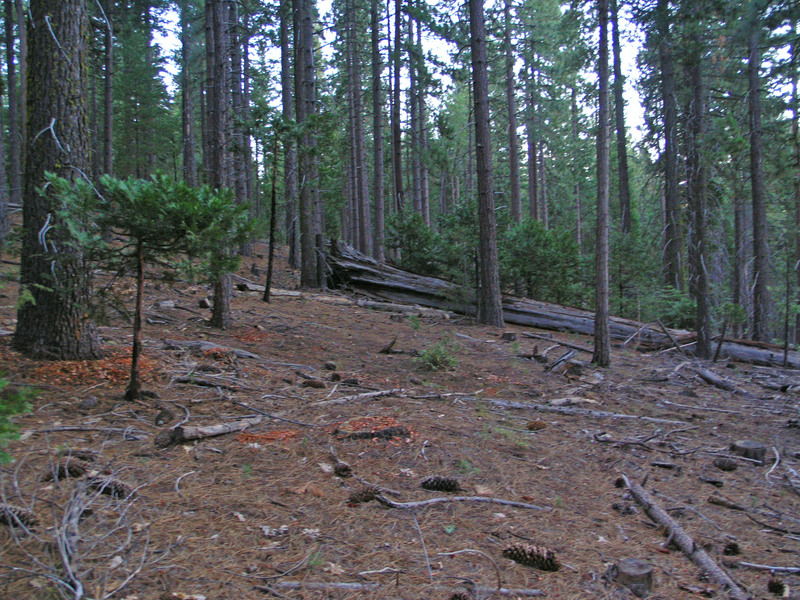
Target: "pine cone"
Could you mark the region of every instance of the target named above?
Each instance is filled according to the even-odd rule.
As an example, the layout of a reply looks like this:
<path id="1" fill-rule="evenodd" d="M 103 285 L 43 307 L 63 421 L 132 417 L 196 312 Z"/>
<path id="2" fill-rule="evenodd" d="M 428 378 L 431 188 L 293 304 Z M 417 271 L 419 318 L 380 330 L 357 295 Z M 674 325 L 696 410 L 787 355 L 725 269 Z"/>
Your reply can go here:
<path id="1" fill-rule="evenodd" d="M 786 584 L 781 580 L 773 576 L 768 583 L 768 591 L 773 594 L 779 596 L 783 596 L 786 591 Z"/>
<path id="2" fill-rule="evenodd" d="M 128 484 L 113 477 L 107 477 L 99 476 L 88 479 L 88 484 L 90 489 L 98 490 L 101 494 L 105 494 L 120 499 L 125 499 L 131 496 L 135 493 L 133 488 Z"/>
<path id="3" fill-rule="evenodd" d="M 458 480 L 452 478 L 435 476 L 427 478 L 420 482 L 420 486 L 424 489 L 433 491 L 450 492 L 456 492 L 461 490 Z"/>
<path id="4" fill-rule="evenodd" d="M 42 480 L 45 481 L 59 480 L 69 478 L 79 478 L 86 474 L 88 469 L 85 463 L 76 459 L 67 458 L 58 465 L 55 470 L 46 473 L 42 476 Z"/>
<path id="5" fill-rule="evenodd" d="M 531 431 L 539 431 L 547 427 L 547 422 L 540 420 L 534 420 L 527 423 L 526 428 Z"/>
<path id="6" fill-rule="evenodd" d="M 344 462 L 340 461 L 334 465 L 333 470 L 334 475 L 340 477 L 344 478 L 349 477 L 352 473 L 352 469 L 350 465 Z"/>
<path id="7" fill-rule="evenodd" d="M 538 546 L 525 544 L 515 544 L 503 549 L 502 556 L 524 565 L 534 567 L 543 571 L 557 571 L 561 568 L 561 564 L 555 552 L 546 548 Z"/>
<path id="8" fill-rule="evenodd" d="M 720 470 L 727 472 L 731 472 L 737 470 L 738 464 L 735 460 L 723 457 L 717 457 L 713 462 L 714 466 Z"/>
<path id="9" fill-rule="evenodd" d="M 26 508 L 4 503 L 0 503 L 0 523 L 10 526 L 17 526 L 20 524 L 29 529 L 35 529 L 39 524 L 39 520 L 33 512 Z"/>
<path id="10" fill-rule="evenodd" d="M 366 503 L 374 500 L 377 495 L 380 491 L 376 486 L 366 486 L 352 493 L 348 499 L 348 503 L 352 505 L 355 504 Z"/>

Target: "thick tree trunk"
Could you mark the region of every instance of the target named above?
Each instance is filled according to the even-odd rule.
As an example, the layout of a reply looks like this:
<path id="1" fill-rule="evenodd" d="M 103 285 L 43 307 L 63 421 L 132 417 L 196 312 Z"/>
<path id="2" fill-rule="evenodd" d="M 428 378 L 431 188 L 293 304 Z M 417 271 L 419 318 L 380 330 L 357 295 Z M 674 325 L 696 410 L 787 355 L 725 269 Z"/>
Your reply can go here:
<path id="1" fill-rule="evenodd" d="M 794 256 L 796 293 L 797 297 L 796 302 L 800 302 L 800 100 L 798 96 L 798 81 L 800 66 L 800 43 L 796 40 L 791 44 L 792 91 L 791 100 L 792 122 L 792 143 L 794 155 L 793 201 L 794 205 Z M 794 331 L 794 340 L 796 344 L 800 341 L 800 313 L 795 316 Z M 792 27 L 793 32 L 797 30 L 797 23 L 793 20 Z"/>
<path id="2" fill-rule="evenodd" d="M 373 195 L 375 199 L 374 256 L 381 263 L 384 259 L 385 202 L 384 193 L 383 110 L 383 97 L 381 81 L 382 63 L 380 51 L 380 31 L 379 8 L 378 0 L 370 0 L 371 37 L 373 132 Z"/>
<path id="3" fill-rule="evenodd" d="M 580 167 L 576 165 L 573 174 L 575 180 L 573 186 L 576 212 L 575 233 L 575 239 L 579 258 L 583 256 L 583 251 L 582 247 L 583 241 L 582 229 L 583 225 L 583 216 L 581 190 L 581 176 Z M 577 100 L 577 92 L 574 86 L 571 90 L 571 104 L 572 138 L 576 148 L 578 148 L 581 141 L 579 136 Z"/>
<path id="4" fill-rule="evenodd" d="M 693 49 L 688 68 L 688 73 L 691 92 L 690 129 L 687 163 L 693 227 L 692 245 L 690 249 L 692 268 L 691 272 L 692 282 L 690 288 L 696 302 L 696 307 L 697 355 L 705 359 L 711 358 L 711 321 L 707 264 L 707 191 L 705 161 L 702 144 L 705 132 L 706 109 L 705 94 L 703 86 L 700 41 L 698 36 L 693 36 L 689 43 Z"/>
<path id="5" fill-rule="evenodd" d="M 664 137 L 665 221 L 664 250 L 664 272 L 666 284 L 683 290 L 682 243 L 680 216 L 680 196 L 678 176 L 677 105 L 675 93 L 674 69 L 668 0 L 659 0 L 657 5 L 659 38 L 659 56 L 661 75 L 661 93 L 663 105 Z"/>
<path id="6" fill-rule="evenodd" d="M 763 341 L 767 340 L 770 335 L 769 319 L 771 302 L 768 286 L 769 280 L 769 259 L 767 241 L 766 195 L 763 168 L 763 136 L 761 118 L 761 95 L 759 70 L 761 65 L 760 50 L 760 20 L 752 18 L 748 39 L 748 76 L 750 136 L 750 174 L 752 193 L 754 266 L 753 301 L 754 306 L 753 317 L 753 339 Z"/>
<path id="7" fill-rule="evenodd" d="M 478 322 L 496 326 L 503 326 L 503 318 L 499 283 L 491 141 L 487 64 L 487 43 L 484 21 L 483 0 L 469 0 L 471 57 L 472 62 L 475 115 L 476 152 L 480 241 L 479 242 L 479 271 Z"/>
<path id="8" fill-rule="evenodd" d="M 104 90 L 103 113 L 103 149 L 102 170 L 104 174 L 113 175 L 113 100 L 114 58 L 114 40 L 112 15 L 114 5 L 113 0 L 105 0 L 104 5 L 105 21 L 106 29 L 104 37 L 104 63 L 103 76 Z"/>
<path id="9" fill-rule="evenodd" d="M 631 207 L 627 152 L 627 144 L 624 111 L 624 98 L 623 94 L 624 78 L 622 74 L 618 10 L 618 0 L 611 0 L 612 38 L 614 81 L 614 95 L 618 173 L 618 181 L 621 222 L 621 228 L 624 235 L 631 232 Z"/>
<path id="10" fill-rule="evenodd" d="M 606 367 L 610 365 L 609 294 L 609 205 L 610 187 L 609 126 L 608 19 L 608 0 L 598 0 L 599 25 L 598 84 L 598 126 L 597 149 L 597 202 L 595 298 L 594 351 L 592 361 L 599 366 Z"/>
<path id="11" fill-rule="evenodd" d="M 16 10 L 16 15 L 19 39 L 19 71 L 20 75 L 19 98 L 19 118 L 21 142 L 20 145 L 20 154 L 22 163 L 21 170 L 24 176 L 25 167 L 24 160 L 27 155 L 27 139 L 28 134 L 27 119 L 28 58 L 28 38 L 26 26 L 26 11 L 23 0 L 15 0 Z M 23 188 L 21 191 L 24 195 L 24 181 L 21 184 Z"/>
<path id="12" fill-rule="evenodd" d="M 510 211 L 513 222 L 520 223 L 521 219 L 521 196 L 519 150 L 517 127 L 516 89 L 514 65 L 516 59 L 512 45 L 511 0 L 504 0 L 504 33 L 506 80 L 506 99 L 508 115 L 509 167 L 509 175 Z"/>
<path id="13" fill-rule="evenodd" d="M 301 253 L 301 286 L 308 288 L 318 287 L 316 236 L 321 227 L 314 155 L 316 140 L 312 127 L 311 118 L 316 109 L 314 57 L 313 0 L 294 0 L 295 56 L 295 90 L 297 122 L 303 131 L 299 149 L 299 166 L 298 179 L 300 183 L 299 198 L 300 241 Z"/>
<path id="14" fill-rule="evenodd" d="M 63 0 L 55 4 L 49 0 L 31 0 L 28 10 L 31 18 L 29 35 L 32 84 L 28 98 L 28 137 L 31 141 L 27 152 L 23 200 L 23 233 L 19 288 L 33 299 L 20 305 L 14 343 L 16 349 L 31 357 L 54 359 L 94 359 L 101 355 L 99 340 L 88 315 L 91 296 L 89 270 L 82 257 L 64 243 L 58 228 L 53 228 L 57 202 L 49 193 L 39 194 L 45 183 L 45 171 L 72 179 L 89 170 L 89 141 L 86 111 L 87 86 L 86 77 L 88 18 L 85 0 Z"/>

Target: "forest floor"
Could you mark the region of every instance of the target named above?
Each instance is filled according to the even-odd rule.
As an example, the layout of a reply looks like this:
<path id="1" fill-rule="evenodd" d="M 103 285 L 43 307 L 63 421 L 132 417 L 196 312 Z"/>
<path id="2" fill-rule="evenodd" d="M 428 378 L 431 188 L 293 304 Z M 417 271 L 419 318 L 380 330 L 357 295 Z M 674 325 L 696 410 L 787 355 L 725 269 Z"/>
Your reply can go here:
<path id="1" fill-rule="evenodd" d="M 466 318 L 393 314 L 364 308 L 344 292 L 296 292 L 297 278 L 279 257 L 272 303 L 263 303 L 259 292 L 237 291 L 232 301 L 234 328 L 222 332 L 208 327 L 209 310 L 198 307 L 209 288 L 148 273 L 143 376 L 152 398 L 136 402 L 123 401 L 131 336 L 132 279 L 116 283 L 123 304 L 110 309 L 100 330 L 107 358 L 92 362 L 29 361 L 12 350 L 18 257 L 4 257 L 0 306 L 0 368 L 13 383 L 39 390 L 30 412 L 14 419 L 22 436 L 7 447 L 14 461 L 2 467 L 2 501 L 33 511 L 39 524 L 26 536 L 19 527 L 0 526 L 0 598 L 55 598 L 54 581 L 83 582 L 85 597 L 138 599 L 375 598 L 431 599 L 500 597 L 492 591 L 500 584 L 509 598 L 538 594 L 551 599 L 633 598 L 630 591 L 609 580 L 610 567 L 625 558 L 646 559 L 654 568 L 653 598 L 677 600 L 727 595 L 665 537 L 619 481 L 622 475 L 643 484 L 654 500 L 755 598 L 797 595 L 800 572 L 771 572 L 743 564 L 800 567 L 800 373 L 721 361 L 708 367 L 738 386 L 736 394 L 705 384 L 696 373 L 701 363 L 674 350 L 642 354 L 630 345 L 613 347 L 611 368 L 595 369 L 584 351 L 563 367 L 547 370 L 571 345 L 592 346 L 589 337 L 509 326 L 517 341 L 502 340 L 503 330 L 476 325 Z M 169 428 L 228 424 L 253 417 L 249 429 L 158 449 L 154 438 Z M 561 569 L 548 572 L 503 558 L 503 550 L 515 544 L 530 544 L 556 553 Z M 731 455 L 731 443 L 749 439 L 768 448 L 764 464 Z M 239 275 L 263 283 L 264 249 L 258 246 L 256 259 L 244 259 Z M 430 491 L 419 484 L 430 476 L 456 479 L 460 492 Z M 453 501 L 394 508 L 373 499 L 369 484 L 394 503 L 459 497 Z M 425 370 L 435 353 L 450 367 Z M 200 350 L 165 341 L 211 342 Z M 568 410 L 578 408 L 617 414 L 613 417 Z M 529 360 L 534 345 L 548 363 Z M 69 553 L 72 578 L 61 556 Z M 391 353 L 379 353 L 395 340 Z"/>

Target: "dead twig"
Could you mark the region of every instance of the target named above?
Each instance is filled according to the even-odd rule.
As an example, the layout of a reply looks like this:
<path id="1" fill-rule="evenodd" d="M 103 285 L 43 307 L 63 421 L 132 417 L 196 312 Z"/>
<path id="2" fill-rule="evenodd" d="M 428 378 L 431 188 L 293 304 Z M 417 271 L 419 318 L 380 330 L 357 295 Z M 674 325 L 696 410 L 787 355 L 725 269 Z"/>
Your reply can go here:
<path id="1" fill-rule="evenodd" d="M 741 561 L 732 561 L 726 563 L 726 566 L 733 568 L 738 568 L 742 567 L 747 568 L 778 573 L 800 574 L 800 567 L 787 567 L 767 565 L 758 564 Z"/>
<path id="2" fill-rule="evenodd" d="M 453 556 L 461 554 L 476 554 L 482 556 L 488 560 L 494 568 L 497 579 L 497 593 L 499 593 L 502 588 L 502 581 L 499 567 L 494 559 L 489 555 L 482 551 L 474 549 L 469 548 L 451 552 L 439 553 L 440 556 Z"/>
<path id="3" fill-rule="evenodd" d="M 185 473 L 178 477 L 176 481 L 174 486 L 176 493 L 179 497 L 183 497 L 179 489 L 179 485 L 182 479 L 189 475 L 196 473 L 198 471 L 190 471 L 186 473 Z"/>
<path id="4" fill-rule="evenodd" d="M 342 404 L 354 401 L 372 399 L 387 396 L 393 396 L 402 395 L 404 390 L 401 388 L 397 388 L 393 389 L 374 391 L 322 401 L 312 403 L 313 406 L 317 406 Z"/>
<path id="5" fill-rule="evenodd" d="M 378 495 L 374 498 L 382 504 L 391 508 L 408 509 L 412 509 L 436 504 L 458 502 L 485 502 L 534 510 L 548 510 L 548 508 L 531 504 L 480 496 L 465 496 L 443 497 L 432 498 L 427 500 L 410 502 L 395 502 L 386 498 L 382 495 Z"/>
<path id="6" fill-rule="evenodd" d="M 426 545 L 424 540 L 424 536 L 420 527 L 416 515 L 412 510 L 412 515 L 415 525 L 420 537 L 420 540 L 423 551 L 427 569 L 428 570 L 429 578 L 432 583 L 433 579 L 433 574 Z"/>

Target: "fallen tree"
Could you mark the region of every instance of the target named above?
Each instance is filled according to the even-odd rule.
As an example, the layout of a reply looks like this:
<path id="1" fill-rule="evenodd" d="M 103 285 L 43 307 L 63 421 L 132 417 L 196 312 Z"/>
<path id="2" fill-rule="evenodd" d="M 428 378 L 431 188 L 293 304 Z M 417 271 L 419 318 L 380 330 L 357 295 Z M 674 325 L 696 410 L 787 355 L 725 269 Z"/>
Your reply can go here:
<path id="1" fill-rule="evenodd" d="M 472 316 L 476 314 L 475 290 L 438 278 L 419 275 L 377 262 L 342 243 L 336 243 L 326 255 L 328 264 L 328 284 L 333 288 L 346 289 L 377 300 L 396 303 L 405 303 Z M 506 295 L 502 298 L 505 323 L 542 329 L 594 335 L 594 313 L 586 310 Z M 620 342 L 632 341 L 640 350 L 668 349 L 677 345 L 685 352 L 693 353 L 695 334 L 685 330 L 664 330 L 657 324 L 652 325 L 618 317 L 610 317 L 611 339 Z M 721 346 L 721 355 L 737 361 L 768 366 L 784 366 L 784 355 L 782 349 L 775 345 L 737 340 L 724 340 Z M 788 352 L 785 367 L 800 369 L 800 352 Z"/>

